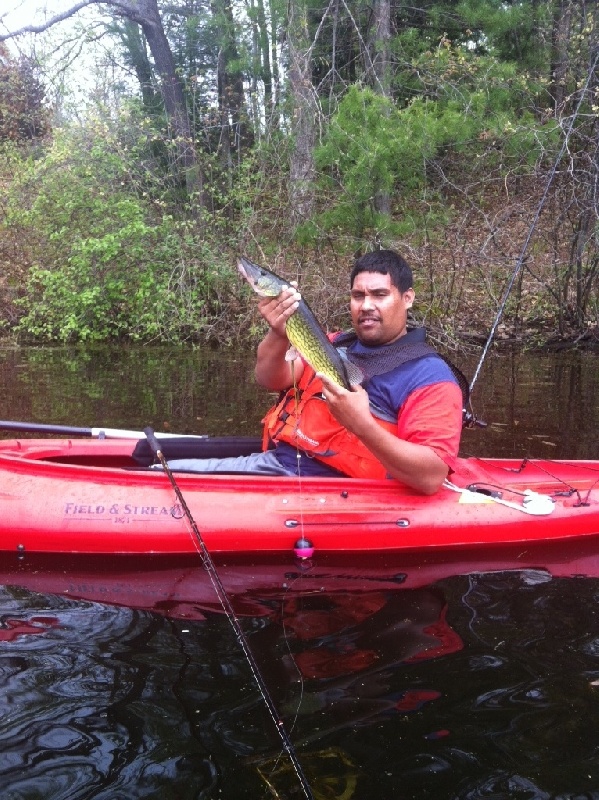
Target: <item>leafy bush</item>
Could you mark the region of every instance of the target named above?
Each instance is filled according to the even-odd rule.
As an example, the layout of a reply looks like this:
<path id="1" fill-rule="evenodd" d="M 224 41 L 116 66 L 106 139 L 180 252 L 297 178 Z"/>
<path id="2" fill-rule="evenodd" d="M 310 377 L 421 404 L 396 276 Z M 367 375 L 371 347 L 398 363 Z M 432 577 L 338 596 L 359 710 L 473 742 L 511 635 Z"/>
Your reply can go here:
<path id="1" fill-rule="evenodd" d="M 64 341 L 97 341 L 122 337 L 145 340 L 153 338 L 178 339 L 193 336 L 213 310 L 214 284 L 229 271 L 222 254 L 217 254 L 188 222 L 172 218 L 158 203 L 150 204 L 138 191 L 127 162 L 108 137 L 90 136 L 90 130 L 61 131 L 44 160 L 24 162 L 19 181 L 13 183 L 6 225 L 31 236 L 32 262 L 26 282 L 25 294 L 20 301 L 23 314 L 18 329 L 25 338 Z"/>

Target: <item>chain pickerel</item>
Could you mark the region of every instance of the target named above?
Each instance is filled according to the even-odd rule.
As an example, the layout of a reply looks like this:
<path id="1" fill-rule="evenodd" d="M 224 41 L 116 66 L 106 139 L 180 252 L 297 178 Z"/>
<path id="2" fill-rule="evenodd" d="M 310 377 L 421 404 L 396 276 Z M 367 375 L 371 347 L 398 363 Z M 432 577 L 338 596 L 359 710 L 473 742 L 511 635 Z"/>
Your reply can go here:
<path id="1" fill-rule="evenodd" d="M 360 383 L 364 377 L 359 368 L 343 357 L 330 341 L 322 327 L 306 302 L 302 298 L 296 311 L 286 322 L 286 331 L 289 341 L 302 357 L 315 371 L 323 374 L 339 385 L 349 389 L 351 385 Z M 268 270 L 240 257 L 237 265 L 240 273 L 260 297 L 277 297 L 283 289 L 289 287 L 289 283 Z"/>

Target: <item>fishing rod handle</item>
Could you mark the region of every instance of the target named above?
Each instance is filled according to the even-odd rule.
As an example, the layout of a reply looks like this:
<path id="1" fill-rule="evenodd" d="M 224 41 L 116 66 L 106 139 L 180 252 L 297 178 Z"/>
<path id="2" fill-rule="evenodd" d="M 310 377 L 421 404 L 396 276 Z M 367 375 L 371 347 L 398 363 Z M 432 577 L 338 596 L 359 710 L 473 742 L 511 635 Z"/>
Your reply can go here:
<path id="1" fill-rule="evenodd" d="M 155 434 L 153 429 L 149 426 L 143 429 L 143 431 L 146 438 L 152 451 L 157 459 L 162 460 L 162 452 L 159 441 Z"/>

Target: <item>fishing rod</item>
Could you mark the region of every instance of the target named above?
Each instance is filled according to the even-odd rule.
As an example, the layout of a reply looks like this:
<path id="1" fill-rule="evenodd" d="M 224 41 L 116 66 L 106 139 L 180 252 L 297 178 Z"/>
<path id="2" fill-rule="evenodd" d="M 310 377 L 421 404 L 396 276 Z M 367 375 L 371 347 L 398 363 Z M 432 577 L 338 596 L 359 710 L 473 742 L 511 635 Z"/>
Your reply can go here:
<path id="1" fill-rule="evenodd" d="M 309 800 L 315 799 L 298 758 L 293 744 L 279 715 L 237 616 L 201 533 L 195 522 L 179 486 L 161 449 L 160 444 L 152 428 L 146 426 L 144 433 L 152 451 L 164 469 L 197 542 L 199 554 L 212 583 L 216 594 L 238 640 L 266 706 L 300 783 L 305 796 Z"/>
<path id="2" fill-rule="evenodd" d="M 524 264 L 531 239 L 547 199 L 550 188 L 555 178 L 559 164 L 567 147 L 576 121 L 579 115 L 580 109 L 599 59 L 599 50 L 589 69 L 585 84 L 582 89 L 575 109 L 568 126 L 559 152 L 555 160 L 549 175 L 546 186 L 534 216 L 515 266 L 503 296 L 480 359 L 469 387 L 471 393 L 477 379 L 503 313 L 514 284 Z"/>

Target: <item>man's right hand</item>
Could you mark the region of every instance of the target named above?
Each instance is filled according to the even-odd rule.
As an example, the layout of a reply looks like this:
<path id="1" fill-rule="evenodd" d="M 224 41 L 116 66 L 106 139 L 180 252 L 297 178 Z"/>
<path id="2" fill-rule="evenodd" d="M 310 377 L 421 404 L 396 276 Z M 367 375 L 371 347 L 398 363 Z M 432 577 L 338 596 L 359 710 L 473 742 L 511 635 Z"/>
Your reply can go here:
<path id="1" fill-rule="evenodd" d="M 302 296 L 297 289 L 297 282 L 291 282 L 290 286 L 286 288 L 275 298 L 265 298 L 259 301 L 258 307 L 261 314 L 270 327 L 272 331 L 282 337 L 286 338 L 286 323 L 289 318 L 297 309 Z"/>
<path id="2" fill-rule="evenodd" d="M 297 309 L 301 298 L 296 282 L 291 282 L 290 286 L 282 291 L 276 298 L 265 298 L 259 302 L 258 307 L 263 317 L 269 325 L 269 331 L 258 347 L 255 374 L 258 383 L 270 391 L 280 391 L 289 388 L 295 380 L 299 380 L 304 367 L 300 361 L 294 362 L 293 371 L 285 356 L 290 346 L 286 331 L 286 322 Z"/>

